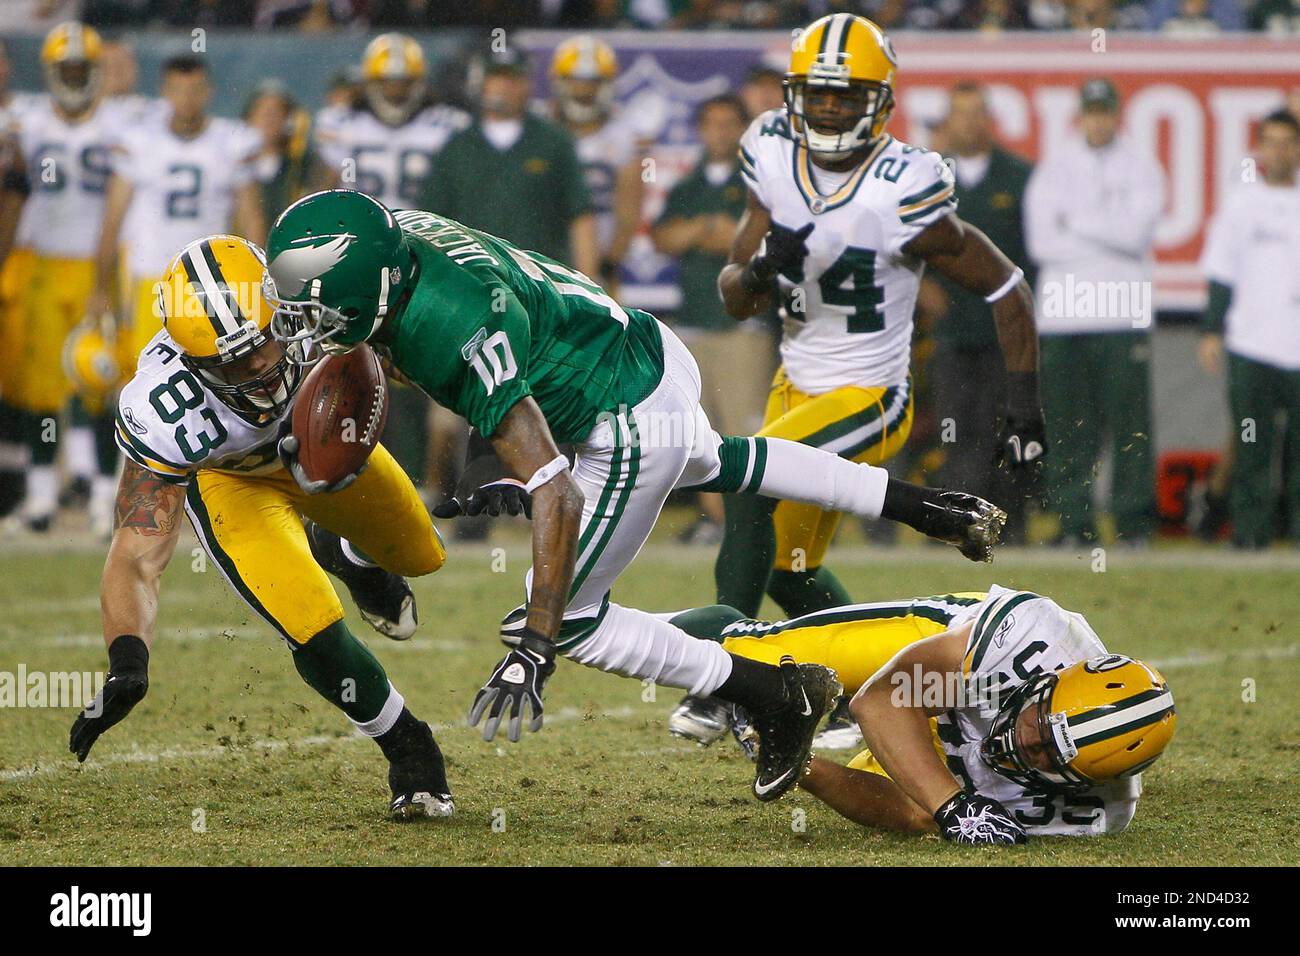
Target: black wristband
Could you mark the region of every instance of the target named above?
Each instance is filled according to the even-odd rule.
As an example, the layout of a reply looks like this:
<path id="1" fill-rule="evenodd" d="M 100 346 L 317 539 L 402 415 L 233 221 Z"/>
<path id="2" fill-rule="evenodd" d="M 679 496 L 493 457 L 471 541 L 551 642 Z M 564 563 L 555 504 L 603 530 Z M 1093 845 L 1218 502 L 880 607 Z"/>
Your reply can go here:
<path id="1" fill-rule="evenodd" d="M 742 289 L 753 295 L 760 295 L 770 291 L 772 283 L 776 276 L 776 270 L 772 268 L 770 263 L 764 256 L 756 255 L 749 262 L 742 273 L 741 280 Z"/>
<path id="2" fill-rule="evenodd" d="M 1007 373 L 1006 406 L 1008 415 L 1018 418 L 1041 418 L 1041 402 L 1039 392 L 1039 380 L 1037 371 Z"/>
<path id="3" fill-rule="evenodd" d="M 516 646 L 523 649 L 529 650 L 544 657 L 549 661 L 553 661 L 556 654 L 556 644 L 554 640 L 546 637 L 532 628 L 525 626 L 520 633 Z"/>
<path id="4" fill-rule="evenodd" d="M 128 634 L 124 634 L 116 637 L 109 646 L 108 651 L 110 674 L 118 676 L 138 675 L 147 677 L 149 654 L 149 648 L 139 636 Z"/>
<path id="5" fill-rule="evenodd" d="M 929 489 L 890 477 L 887 482 L 881 515 L 885 519 L 904 523 L 914 527 L 924 519 L 927 509 L 927 493 Z"/>

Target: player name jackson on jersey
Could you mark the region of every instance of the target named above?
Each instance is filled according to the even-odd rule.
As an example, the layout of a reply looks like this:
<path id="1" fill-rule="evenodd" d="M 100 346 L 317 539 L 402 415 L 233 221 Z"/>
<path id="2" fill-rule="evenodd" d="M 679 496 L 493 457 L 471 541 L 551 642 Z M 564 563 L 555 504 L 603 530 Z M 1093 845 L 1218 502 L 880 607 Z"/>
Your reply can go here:
<path id="1" fill-rule="evenodd" d="M 995 772 L 980 758 L 980 744 L 991 732 L 997 701 L 1040 673 L 1052 672 L 1107 653 L 1100 639 L 1080 614 L 1064 610 L 1052 600 L 1030 592 L 1011 590 L 994 584 L 984 601 L 961 612 L 952 622 L 952 628 L 973 620 L 963 667 L 971 693 L 966 706 L 946 711 L 935 719 L 950 770 L 964 786 L 1001 802 L 1022 825 L 1040 834 L 1086 836 L 1120 832 L 1132 820 L 1141 791 L 1140 774 L 1077 791 L 1050 793 L 1031 790 Z M 998 699 L 978 697 L 993 689 Z"/>
<path id="2" fill-rule="evenodd" d="M 796 388 L 814 396 L 843 386 L 889 386 L 905 382 L 909 370 L 913 312 L 924 263 L 903 251 L 903 245 L 956 207 L 953 173 L 938 154 L 882 136 L 859 165 L 847 173 L 832 173 L 815 167 L 808 151 L 792 137 L 784 107 L 759 115 L 741 138 L 740 167 L 748 186 L 776 224 L 795 230 L 814 222 L 801 274 L 779 277 L 786 313 L 780 353 L 787 373 Z"/>
<path id="3" fill-rule="evenodd" d="M 180 349 L 165 330 L 159 332 L 142 352 L 135 375 L 120 393 L 116 421 L 116 440 L 127 458 L 171 484 L 186 484 L 196 470 L 207 469 L 262 474 L 282 468 L 276 450 L 277 433 L 283 415 L 261 424 L 246 419 L 209 392 L 179 359 Z"/>
<path id="4" fill-rule="evenodd" d="M 663 374 L 663 347 L 657 319 L 646 313 L 622 307 L 587 276 L 537 253 L 521 250 L 505 241 L 428 212 L 409 210 L 393 214 L 412 244 L 419 270 L 416 287 L 397 325 L 381 328 L 377 343 L 389 349 L 395 364 L 429 395 L 490 437 L 510 407 L 527 395 L 534 396 L 557 442 L 580 442 L 587 437 L 603 415 L 634 406 L 651 393 Z"/>

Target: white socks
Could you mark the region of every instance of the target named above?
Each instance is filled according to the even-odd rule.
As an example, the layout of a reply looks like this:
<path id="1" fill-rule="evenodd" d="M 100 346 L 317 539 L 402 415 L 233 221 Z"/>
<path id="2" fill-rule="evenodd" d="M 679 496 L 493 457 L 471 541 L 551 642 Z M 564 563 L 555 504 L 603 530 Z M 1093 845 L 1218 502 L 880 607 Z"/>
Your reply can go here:
<path id="1" fill-rule="evenodd" d="M 883 507 L 886 486 L 890 477 L 885 469 L 867 464 L 851 462 L 825 451 L 785 439 L 767 438 L 764 470 L 756 491 L 761 495 L 813 504 L 824 509 L 843 511 L 869 518 L 879 518 Z"/>
<path id="2" fill-rule="evenodd" d="M 686 690 L 695 696 L 709 696 L 731 675 L 731 659 L 719 643 L 695 638 L 658 616 L 611 603 L 605 616 L 593 634 L 564 654 L 571 660 L 609 672 Z"/>

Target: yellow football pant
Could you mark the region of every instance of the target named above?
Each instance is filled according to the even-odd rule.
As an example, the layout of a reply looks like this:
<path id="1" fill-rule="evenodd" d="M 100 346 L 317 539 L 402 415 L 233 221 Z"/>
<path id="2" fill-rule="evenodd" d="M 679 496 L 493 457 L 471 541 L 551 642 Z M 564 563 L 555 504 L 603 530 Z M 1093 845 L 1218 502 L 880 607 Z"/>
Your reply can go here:
<path id="1" fill-rule="evenodd" d="M 94 265 L 92 261 L 36 256 L 21 290 L 20 321 L 23 327 L 17 368 L 12 386 L 12 403 L 28 411 L 45 414 L 56 414 L 62 410 L 73 391 L 63 366 L 63 351 L 68 335 L 85 317 L 86 304 L 94 286 Z"/>
<path id="2" fill-rule="evenodd" d="M 119 330 L 118 341 L 119 364 L 123 371 L 124 383 L 134 375 L 140 354 L 150 341 L 162 329 L 162 321 L 158 310 L 157 287 L 162 277 L 144 279 L 136 278 L 130 285 L 130 297 L 126 306 L 126 321 Z"/>
<path id="3" fill-rule="evenodd" d="M 192 524 L 208 553 L 240 596 L 290 642 L 300 645 L 344 617 L 344 611 L 330 580 L 311 554 L 303 522 L 304 516 L 342 537 L 387 571 L 409 577 L 432 573 L 442 566 L 446 555 L 444 547 L 414 486 L 385 448 L 377 446 L 366 469 L 352 485 L 340 492 L 306 495 L 285 469 L 259 476 L 212 470 L 198 471 L 187 491 L 186 509 Z"/>
<path id="4" fill-rule="evenodd" d="M 879 465 L 896 454 L 908 439 L 914 418 L 910 385 L 872 388 L 843 387 L 814 397 L 795 388 L 781 367 L 774 378 L 759 436 L 784 438 L 827 450 L 853 461 Z M 775 508 L 776 570 L 792 571 L 797 560 L 805 571 L 820 567 L 840 519 L 841 512 L 826 511 L 809 504 L 781 501 Z"/>
<path id="5" fill-rule="evenodd" d="M 23 291 L 30 281 L 36 258 L 35 253 L 28 249 L 13 249 L 0 272 L 0 400 L 16 404 L 23 370 L 23 362 L 26 352 L 26 323 L 24 319 L 25 297 Z"/>
<path id="6" fill-rule="evenodd" d="M 942 633 L 950 625 L 939 615 L 925 616 L 917 604 L 909 601 L 892 605 L 884 604 L 861 605 L 813 613 L 791 622 L 779 622 L 764 634 L 729 638 L 723 641 L 724 649 L 739 656 L 775 664 L 787 653 L 800 663 L 815 663 L 835 669 L 848 696 L 855 692 L 901 650 L 913 643 Z M 869 749 L 864 749 L 846 765 L 852 768 L 888 776 Z M 986 594 L 978 592 L 961 592 L 944 598 L 971 603 L 985 599 Z M 933 718 L 930 722 L 934 745 L 941 758 L 944 754 Z"/>

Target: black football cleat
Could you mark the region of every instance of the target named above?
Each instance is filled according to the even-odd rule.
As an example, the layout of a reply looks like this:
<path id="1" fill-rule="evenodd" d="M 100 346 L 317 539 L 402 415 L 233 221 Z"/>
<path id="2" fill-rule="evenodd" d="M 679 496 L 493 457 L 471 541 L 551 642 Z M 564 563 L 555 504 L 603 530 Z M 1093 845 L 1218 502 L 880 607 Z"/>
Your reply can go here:
<path id="1" fill-rule="evenodd" d="M 344 583 L 362 616 L 376 631 L 393 640 L 407 640 L 413 635 L 418 624 L 418 613 L 413 592 L 403 577 L 375 566 L 363 566 L 351 561 L 343 554 L 340 537 L 313 522 L 309 524 L 307 530 L 310 548 L 314 558 L 324 569 Z"/>
<path id="2" fill-rule="evenodd" d="M 1007 520 L 1006 512 L 982 498 L 961 492 L 927 489 L 923 532 L 932 537 L 955 545 L 963 556 L 973 561 L 992 562 L 994 549 L 1000 541 L 1002 530 Z"/>
<path id="3" fill-rule="evenodd" d="M 427 723 L 417 722 L 389 755 L 389 784 L 392 796 L 389 808 L 390 818 L 402 822 L 433 817 L 451 817 L 454 812 L 454 802 L 446 778 L 444 760 Z"/>
<path id="4" fill-rule="evenodd" d="M 759 739 L 756 776 L 753 785 L 754 795 L 763 802 L 777 800 L 796 785 L 810 758 L 812 740 L 823 717 L 831 709 L 843 690 L 834 670 L 815 664 L 796 664 L 792 657 L 782 657 L 780 665 L 785 684 L 785 702 L 775 709 L 763 714 L 751 714 L 752 725 Z"/>

